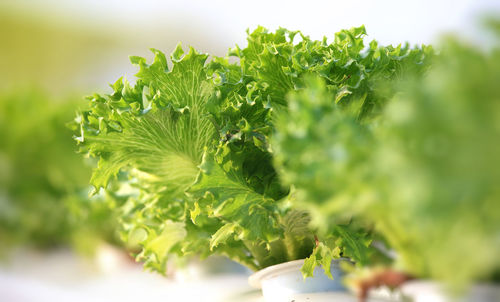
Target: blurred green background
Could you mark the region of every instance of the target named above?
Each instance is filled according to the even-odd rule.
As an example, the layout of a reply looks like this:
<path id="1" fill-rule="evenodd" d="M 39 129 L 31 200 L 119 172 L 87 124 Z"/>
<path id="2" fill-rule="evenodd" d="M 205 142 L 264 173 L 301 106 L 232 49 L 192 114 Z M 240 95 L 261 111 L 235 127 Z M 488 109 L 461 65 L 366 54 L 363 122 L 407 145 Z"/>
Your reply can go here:
<path id="1" fill-rule="evenodd" d="M 75 112 L 86 106 L 83 96 L 96 92 L 109 93 L 108 84 L 125 74 L 131 81 L 137 70 L 129 63 L 128 56 L 135 55 L 152 58 L 149 48 L 157 48 L 168 54 L 178 42 L 214 55 L 224 55 L 229 47 L 245 43 L 245 29 L 262 25 L 271 29 L 281 26 L 294 30 L 298 29 L 318 40 L 324 35 L 331 37 L 340 29 L 365 24 L 371 39 L 378 39 L 383 44 L 398 44 L 405 41 L 412 43 L 430 43 L 443 32 L 453 31 L 477 41 L 489 41 L 486 37 L 474 30 L 478 13 L 500 8 L 500 2 L 491 0 L 430 1 L 426 0 L 403 3 L 393 0 L 375 1 L 308 1 L 307 6 L 301 1 L 290 0 L 285 3 L 259 0 L 242 4 L 235 1 L 218 1 L 94 0 L 0 0 L 0 255 L 20 246 L 47 248 L 72 246 L 90 255 L 103 242 L 118 244 L 119 240 L 113 227 L 115 217 L 110 214 L 114 201 L 108 196 L 87 197 L 90 189 L 88 182 L 91 168 L 95 163 L 81 158 L 66 126 L 75 116 Z"/>

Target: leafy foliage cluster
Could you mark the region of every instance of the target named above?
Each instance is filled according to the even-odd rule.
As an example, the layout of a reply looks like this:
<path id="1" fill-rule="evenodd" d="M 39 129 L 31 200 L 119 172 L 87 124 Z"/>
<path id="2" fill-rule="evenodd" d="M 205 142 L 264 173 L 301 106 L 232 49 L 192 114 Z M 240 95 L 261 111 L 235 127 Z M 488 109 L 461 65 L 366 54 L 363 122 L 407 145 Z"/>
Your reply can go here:
<path id="1" fill-rule="evenodd" d="M 322 218 L 341 215 L 351 215 L 373 223 L 377 230 L 398 253 L 396 266 L 416 276 L 443 280 L 458 288 L 476 280 L 490 279 L 500 267 L 500 202 L 499 145 L 500 129 L 500 49 L 497 44 L 485 51 L 451 37 L 442 42 L 440 55 L 433 59 L 432 67 L 424 76 L 410 73 L 402 80 L 391 83 L 397 93 L 388 103 L 383 111 L 368 122 L 359 119 L 356 106 L 348 110 L 341 110 L 330 101 L 335 95 L 328 90 L 324 81 L 312 80 L 305 90 L 292 94 L 287 113 L 279 117 L 274 137 L 275 157 L 283 180 L 295 186 L 305 206 L 314 206 Z"/>
<path id="2" fill-rule="evenodd" d="M 433 53 L 430 47 L 380 46 L 374 40 L 368 45 L 364 44 L 365 28 L 361 27 L 338 32 L 332 42 L 312 40 L 301 33 L 280 29 L 272 33 L 260 27 L 248 35 L 248 44 L 245 48 L 235 47 L 223 58 L 210 58 L 191 49 L 185 54 L 180 44 L 171 55 L 171 65 L 163 53 L 154 49 L 154 61 L 149 65 L 144 58 L 131 57 L 132 63 L 138 66 L 137 80 L 133 85 L 121 78 L 112 85 L 113 94 L 89 96 L 90 109 L 78 115 L 74 124 L 79 126 L 76 137 L 82 152 L 100 160 L 90 180 L 98 193 L 102 188 L 122 202 L 119 209 L 124 240 L 141 245 L 142 250 L 137 257 L 150 269 L 165 273 L 167 258 L 175 256 L 222 254 L 255 270 L 286 261 L 309 257 L 303 270 L 305 276 L 311 274 L 315 266 L 321 264 L 328 268 L 332 259 L 344 256 L 363 264 L 379 254 L 370 245 L 373 238 L 371 227 L 356 221 L 352 216 L 335 219 L 320 219 L 323 223 L 315 223 L 321 215 L 312 215 L 307 206 L 302 209 L 296 204 L 328 200 L 329 186 L 341 187 L 342 183 L 332 183 L 324 169 L 333 166 L 330 162 L 324 167 L 314 160 L 332 160 L 341 155 L 342 150 L 333 148 L 324 153 L 321 145 L 308 144 L 313 140 L 330 139 L 348 127 L 322 125 L 324 119 L 334 120 L 333 115 L 348 112 L 353 113 L 341 119 L 357 124 L 372 120 L 394 93 L 392 86 L 382 84 L 405 76 L 424 72 Z M 304 199 L 304 188 L 309 186 L 317 195 Z M 303 147 L 310 148 L 312 152 L 304 152 Z"/>

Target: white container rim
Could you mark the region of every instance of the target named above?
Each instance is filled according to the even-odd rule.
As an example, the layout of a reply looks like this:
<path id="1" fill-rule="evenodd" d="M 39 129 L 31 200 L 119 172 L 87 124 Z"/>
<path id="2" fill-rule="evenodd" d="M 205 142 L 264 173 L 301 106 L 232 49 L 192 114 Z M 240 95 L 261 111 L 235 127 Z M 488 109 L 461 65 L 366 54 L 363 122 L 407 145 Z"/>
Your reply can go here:
<path id="1" fill-rule="evenodd" d="M 298 259 L 300 260 L 295 260 L 274 265 L 267 267 L 256 272 L 249 276 L 248 281 L 251 286 L 255 288 L 261 288 L 261 282 L 266 279 L 289 272 L 294 271 L 300 270 L 304 263 L 305 259 Z"/>
<path id="2" fill-rule="evenodd" d="M 261 288 L 261 282 L 266 279 L 267 279 L 286 273 L 294 271 L 298 271 L 303 266 L 305 259 L 298 259 L 300 260 L 295 260 L 274 265 L 267 267 L 256 272 L 249 276 L 248 281 L 251 286 L 255 288 Z M 351 260 L 347 258 L 339 258 L 332 261 L 346 261 L 351 262 Z"/>

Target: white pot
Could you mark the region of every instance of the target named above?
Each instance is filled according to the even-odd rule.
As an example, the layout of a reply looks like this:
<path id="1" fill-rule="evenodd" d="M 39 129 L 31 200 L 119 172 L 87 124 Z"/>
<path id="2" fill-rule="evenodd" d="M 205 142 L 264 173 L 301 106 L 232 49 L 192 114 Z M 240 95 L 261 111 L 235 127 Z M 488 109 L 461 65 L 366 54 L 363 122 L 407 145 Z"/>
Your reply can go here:
<path id="1" fill-rule="evenodd" d="M 453 297 L 448 294 L 441 284 L 437 282 L 416 280 L 405 283 L 401 288 L 401 293 L 411 301 L 414 302 L 496 302 L 500 301 L 500 288 L 499 286 L 484 284 L 479 284 L 471 286 L 465 293 L 465 294 L 459 297 Z"/>
<path id="2" fill-rule="evenodd" d="M 348 295 L 346 288 L 343 286 L 342 281 L 343 272 L 340 268 L 340 262 L 349 260 L 341 259 L 333 261 L 331 265 L 331 272 L 334 280 L 328 278 L 325 274 L 323 269 L 319 267 L 315 268 L 313 277 L 304 279 L 300 270 L 305 260 L 296 260 L 268 267 L 257 272 L 249 277 L 249 284 L 256 288 L 261 288 L 265 300 L 269 302 L 289 302 L 304 295 L 300 294 L 312 293 L 333 292 L 341 294 L 341 296 Z"/>

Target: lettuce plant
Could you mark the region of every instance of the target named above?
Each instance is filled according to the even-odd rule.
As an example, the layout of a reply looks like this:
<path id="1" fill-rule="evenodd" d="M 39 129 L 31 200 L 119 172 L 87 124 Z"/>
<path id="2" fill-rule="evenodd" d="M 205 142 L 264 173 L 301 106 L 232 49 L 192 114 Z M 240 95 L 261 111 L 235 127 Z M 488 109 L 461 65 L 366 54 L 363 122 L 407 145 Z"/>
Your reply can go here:
<path id="1" fill-rule="evenodd" d="M 296 205 L 295 182 L 302 183 L 294 178 L 280 178 L 273 163 L 282 151 L 271 142 L 275 132 L 276 116 L 289 110 L 296 111 L 297 102 L 287 97 L 290 92 L 307 93 L 307 76 L 316 76 L 324 81 L 330 97 L 327 102 L 343 108 L 358 103 L 357 117 L 369 119 L 373 112 L 378 112 L 393 92 L 391 87 L 375 88 L 410 71 L 424 69 L 431 50 L 426 48 L 379 46 L 374 40 L 366 47 L 363 39 L 366 34 L 364 26 L 338 32 L 332 42 L 312 40 L 301 33 L 280 29 L 272 33 L 260 27 L 248 35 L 248 45 L 244 48 L 236 47 L 230 50 L 227 57 L 210 59 L 191 48 L 186 55 L 180 44 L 171 55 L 171 65 L 163 53 L 153 49 L 155 59 L 149 64 L 142 57 L 131 57 L 131 62 L 139 67 L 134 85 L 121 78 L 112 85 L 113 93 L 106 95 L 96 94 L 88 98 L 91 110 L 80 112 L 75 121 L 80 127 L 75 137 L 84 153 L 100 160 L 90 180 L 97 191 L 104 190 L 125 201 L 119 209 L 124 240 L 142 245 L 142 251 L 136 256 L 150 269 L 165 273 L 167 258 L 194 255 L 206 257 L 212 254 L 222 254 L 255 270 L 291 260 L 308 258 L 303 269 L 304 276 L 311 275 L 315 265 L 324 265 L 327 273 L 332 259 L 344 256 L 362 264 L 370 261 L 377 253 L 371 246 L 372 228 L 349 217 L 325 224 L 312 222 L 310 212 Z M 302 126 L 298 125 L 293 129 L 298 139 L 307 135 Z M 313 177 L 307 169 L 303 178 Z"/>
<path id="2" fill-rule="evenodd" d="M 376 113 L 369 119 L 360 119 L 357 105 L 343 111 L 329 101 L 336 96 L 328 90 L 326 82 L 313 78 L 305 90 L 292 94 L 288 112 L 279 118 L 274 137 L 275 159 L 283 180 L 295 186 L 305 206 L 316 208 L 322 219 L 330 219 L 348 214 L 374 223 L 376 229 L 398 253 L 396 266 L 415 276 L 447 281 L 451 285 L 462 287 L 472 281 L 490 279 L 500 267 L 500 239 L 499 167 L 500 107 L 500 54 L 498 43 L 486 51 L 451 38 L 442 42 L 440 55 L 435 57 L 428 73 L 410 72 L 400 80 L 391 84 L 398 92 L 388 103 L 385 109 Z"/>

